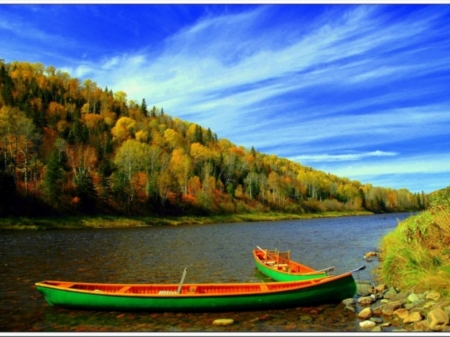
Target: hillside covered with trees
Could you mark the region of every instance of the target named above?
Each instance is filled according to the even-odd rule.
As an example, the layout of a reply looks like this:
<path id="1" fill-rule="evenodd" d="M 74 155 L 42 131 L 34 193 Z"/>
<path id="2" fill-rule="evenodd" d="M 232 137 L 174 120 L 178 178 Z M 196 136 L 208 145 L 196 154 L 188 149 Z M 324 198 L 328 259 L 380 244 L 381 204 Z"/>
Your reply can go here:
<path id="1" fill-rule="evenodd" d="M 226 139 L 219 139 L 213 131 L 196 124 L 174 118 L 164 112 L 163 107 L 156 107 L 143 100 L 139 102 L 128 100 L 125 92 L 99 88 L 96 83 L 88 79 L 83 82 L 67 73 L 39 63 L 18 62 L 6 63 L 0 59 L 0 215 L 15 215 L 28 216 L 89 214 L 142 215 L 207 215 L 277 211 L 291 213 L 311 213 L 329 211 L 354 211 L 391 212 L 420 210 L 427 207 L 427 195 L 412 193 L 405 189 L 397 190 L 365 184 L 319 171 L 279 157 L 239 146 Z"/>

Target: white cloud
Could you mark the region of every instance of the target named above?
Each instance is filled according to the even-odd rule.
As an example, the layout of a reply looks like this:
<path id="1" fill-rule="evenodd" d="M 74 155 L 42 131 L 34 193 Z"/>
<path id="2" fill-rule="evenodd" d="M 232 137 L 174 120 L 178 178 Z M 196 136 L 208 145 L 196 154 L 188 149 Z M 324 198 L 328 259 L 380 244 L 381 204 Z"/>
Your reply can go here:
<path id="1" fill-rule="evenodd" d="M 389 152 L 376 150 L 371 152 L 363 153 L 356 153 L 342 154 L 332 155 L 328 154 L 308 155 L 303 155 L 287 158 L 294 161 L 303 162 L 305 161 L 310 163 L 313 162 L 318 162 L 351 161 L 355 161 L 370 157 L 396 156 L 398 154 L 395 152 Z"/>

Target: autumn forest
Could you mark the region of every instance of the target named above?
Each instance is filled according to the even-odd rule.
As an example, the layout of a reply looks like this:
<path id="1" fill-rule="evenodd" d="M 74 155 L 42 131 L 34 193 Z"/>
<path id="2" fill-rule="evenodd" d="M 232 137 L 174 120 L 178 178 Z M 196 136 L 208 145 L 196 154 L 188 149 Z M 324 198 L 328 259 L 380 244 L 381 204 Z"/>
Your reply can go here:
<path id="1" fill-rule="evenodd" d="M 128 99 L 125 92 L 99 88 L 96 83 L 88 79 L 82 82 L 67 73 L 39 63 L 17 62 L 7 63 L 0 59 L 0 215 L 30 216 L 111 214 L 116 215 L 202 215 L 262 212 L 311 213 L 330 211 L 356 211 L 367 210 L 376 213 L 421 210 L 427 207 L 428 195 L 412 193 L 405 189 L 396 190 L 386 187 L 377 187 L 330 174 L 272 155 L 262 153 L 253 148 L 248 149 L 221 138 L 208 128 L 172 117 L 143 98 L 138 102 Z"/>

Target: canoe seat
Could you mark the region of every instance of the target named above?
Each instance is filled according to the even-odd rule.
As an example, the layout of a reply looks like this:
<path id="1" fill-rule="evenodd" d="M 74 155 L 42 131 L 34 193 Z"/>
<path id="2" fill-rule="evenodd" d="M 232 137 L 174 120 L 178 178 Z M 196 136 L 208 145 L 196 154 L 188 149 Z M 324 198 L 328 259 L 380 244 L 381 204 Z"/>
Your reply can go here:
<path id="1" fill-rule="evenodd" d="M 61 283 L 60 286 L 62 287 L 69 288 L 73 286 L 75 284 L 73 283 Z"/>
<path id="2" fill-rule="evenodd" d="M 160 294 L 165 294 L 163 295 L 172 294 L 178 294 L 178 292 L 177 291 L 165 290 L 161 290 L 157 293 Z"/>
<path id="3" fill-rule="evenodd" d="M 264 261 L 265 264 L 269 265 L 273 265 L 277 262 L 272 260 L 270 261 Z"/>
<path id="4" fill-rule="evenodd" d="M 269 289 L 267 285 L 263 283 L 264 284 L 260 284 L 261 290 L 264 292 L 269 291 Z"/>
<path id="5" fill-rule="evenodd" d="M 125 286 L 123 287 L 116 292 L 118 293 L 124 293 L 130 289 L 132 287 L 130 286 Z"/>

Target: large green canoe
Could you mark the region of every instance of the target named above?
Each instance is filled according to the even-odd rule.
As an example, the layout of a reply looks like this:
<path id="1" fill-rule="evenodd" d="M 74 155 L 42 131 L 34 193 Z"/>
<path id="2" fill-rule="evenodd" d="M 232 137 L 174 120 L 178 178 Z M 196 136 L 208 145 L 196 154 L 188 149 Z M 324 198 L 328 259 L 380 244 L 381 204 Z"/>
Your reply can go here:
<path id="1" fill-rule="evenodd" d="M 37 290 L 43 294 L 49 305 L 71 308 L 116 311 L 128 310 L 135 311 L 218 311 L 241 310 L 254 310 L 295 307 L 327 303 L 338 303 L 344 299 L 353 297 L 356 292 L 356 285 L 351 273 L 345 273 L 337 276 L 292 282 L 235 283 L 215 284 L 117 284 L 87 283 L 60 281 L 44 281 L 36 283 Z"/>
<path id="2" fill-rule="evenodd" d="M 321 270 L 316 270 L 308 266 L 292 260 L 290 258 L 290 252 L 281 252 L 277 250 L 271 250 L 263 249 L 257 246 L 258 249 L 253 250 L 253 255 L 257 269 L 265 275 L 276 281 L 296 281 L 314 279 L 318 278 L 329 277 L 329 272 L 335 269 L 331 267 Z"/>

